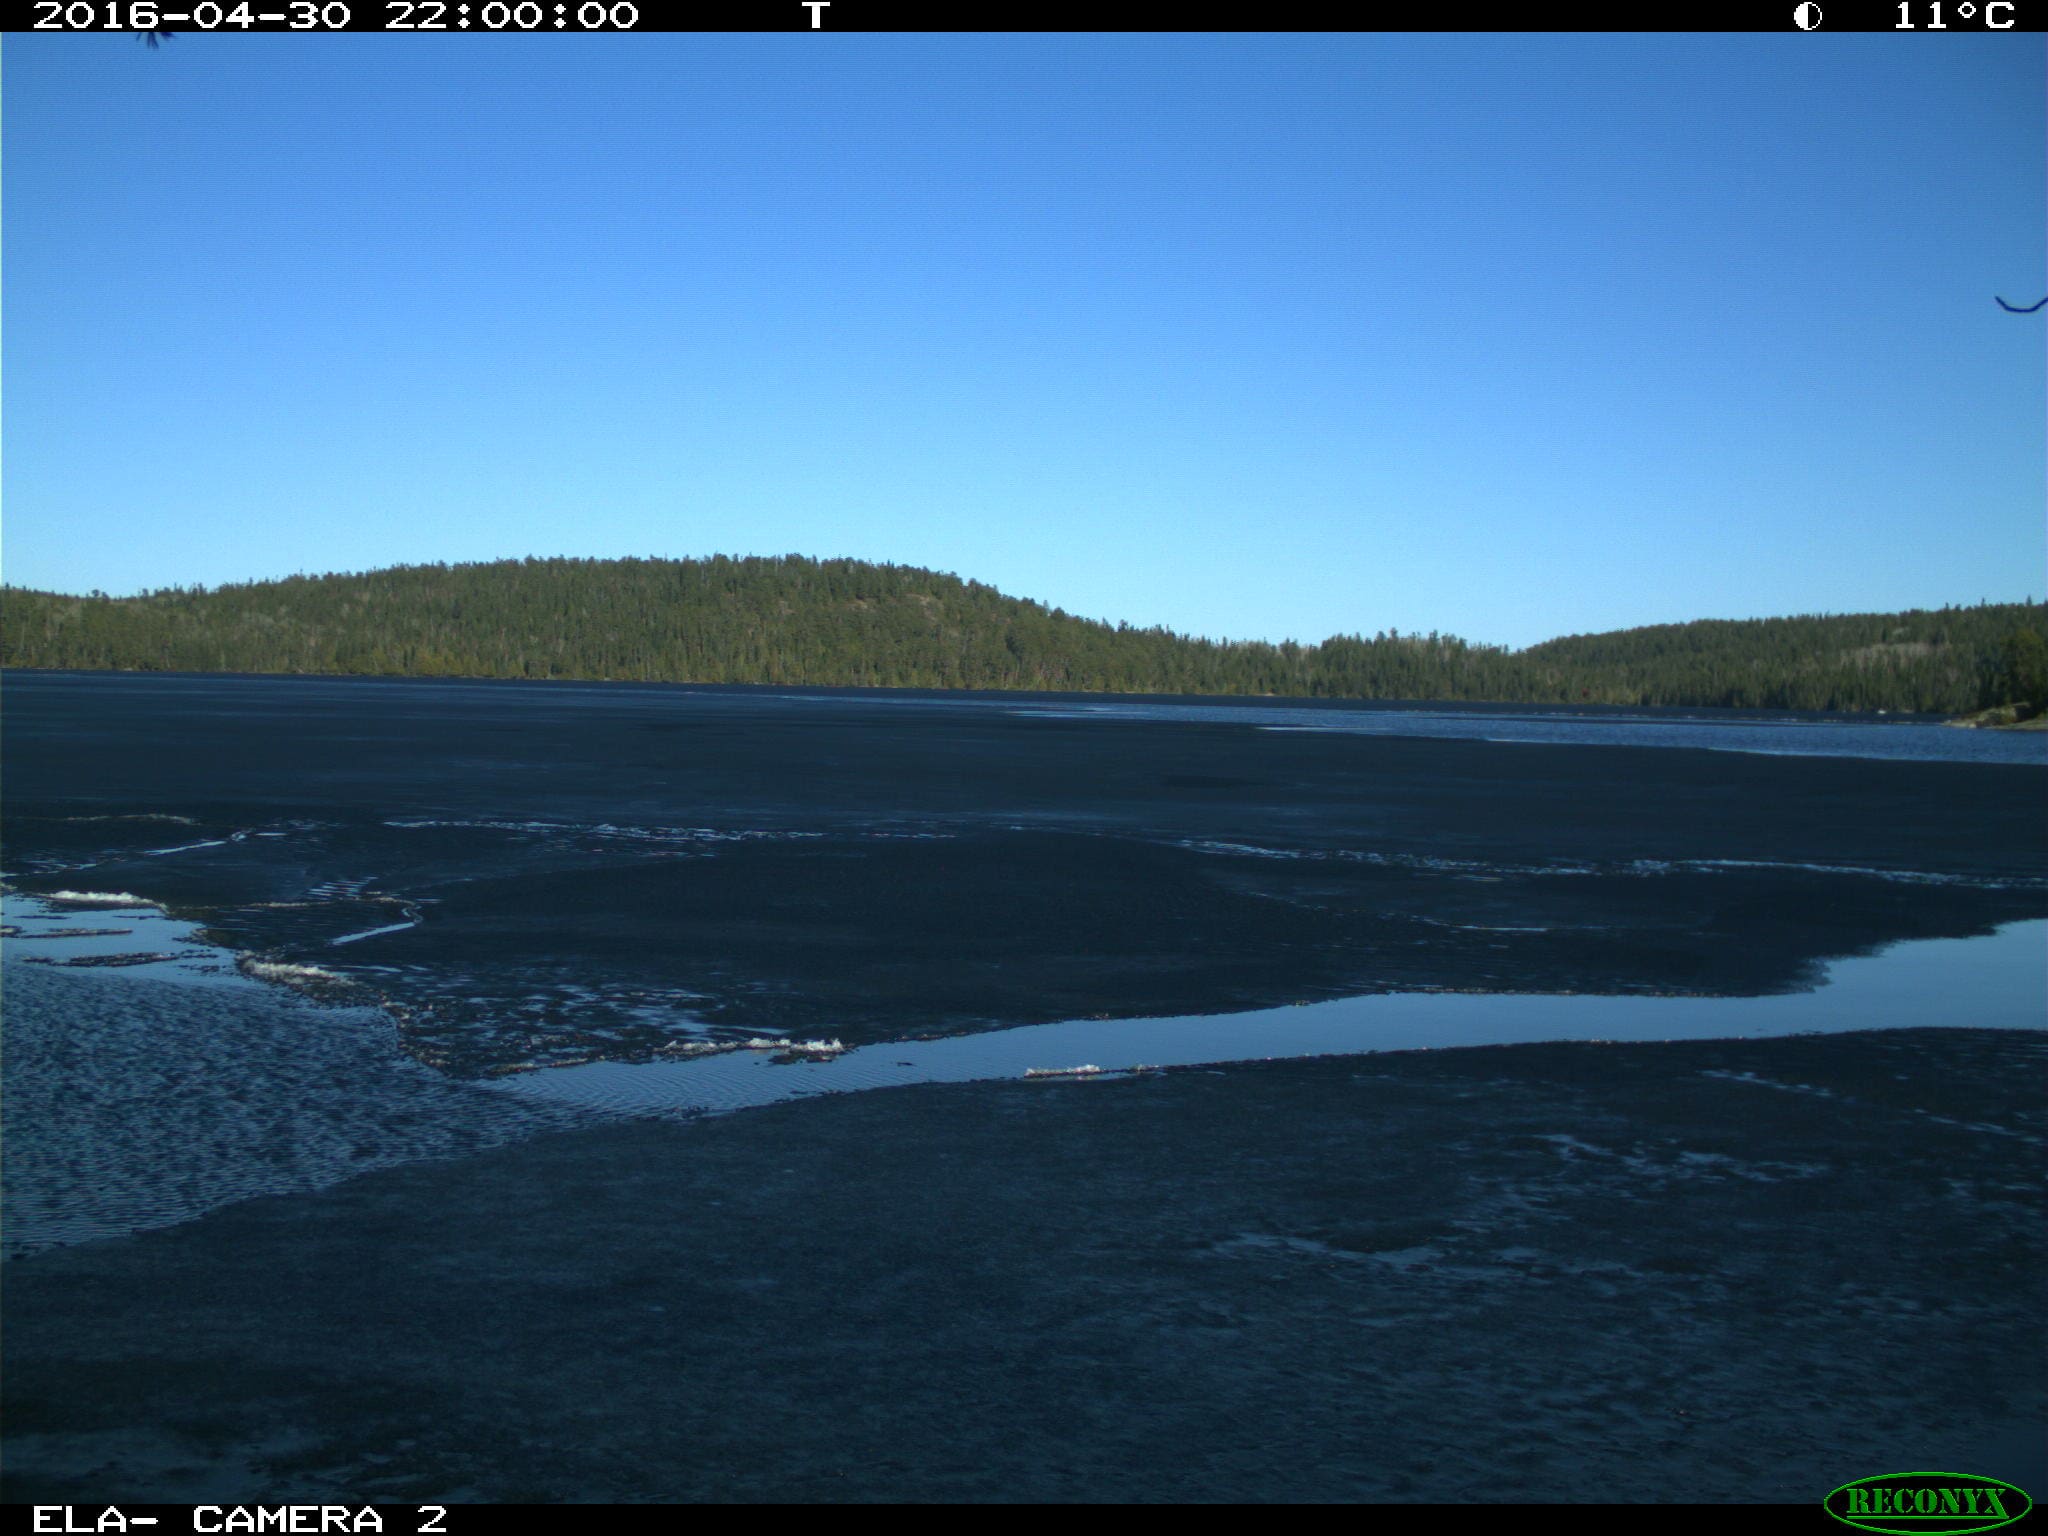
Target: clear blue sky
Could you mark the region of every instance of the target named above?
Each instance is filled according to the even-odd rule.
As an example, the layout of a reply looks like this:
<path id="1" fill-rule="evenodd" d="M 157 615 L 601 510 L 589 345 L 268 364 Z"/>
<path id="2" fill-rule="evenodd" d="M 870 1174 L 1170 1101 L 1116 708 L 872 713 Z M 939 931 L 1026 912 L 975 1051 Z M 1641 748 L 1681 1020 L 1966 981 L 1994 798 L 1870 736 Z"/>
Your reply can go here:
<path id="1" fill-rule="evenodd" d="M 2041 36 L 1788 36 L 1092 36 L 180 37 L 153 53 L 132 36 L 9 35 L 4 42 L 4 577 L 23 586 L 117 592 L 414 562 L 532 555 L 836 554 L 948 569 L 1086 615 L 1238 639 L 1438 629 L 1497 644 L 1685 618 L 1874 610 L 2043 595 L 2047 318 L 2000 312 L 2048 294 L 2048 89 Z"/>

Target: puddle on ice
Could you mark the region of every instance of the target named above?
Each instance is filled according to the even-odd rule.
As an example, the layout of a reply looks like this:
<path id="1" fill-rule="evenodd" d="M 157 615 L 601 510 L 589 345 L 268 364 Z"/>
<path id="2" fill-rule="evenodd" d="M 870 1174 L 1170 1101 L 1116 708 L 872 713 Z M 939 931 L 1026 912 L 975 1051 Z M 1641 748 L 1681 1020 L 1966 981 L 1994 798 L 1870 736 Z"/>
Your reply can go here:
<path id="1" fill-rule="evenodd" d="M 1878 955 L 1835 962 L 1815 991 L 1742 998 L 1437 993 L 1388 994 L 1229 1014 L 1055 1023 L 945 1039 L 869 1045 L 826 1059 L 779 1063 L 752 1052 L 643 1064 L 604 1062 L 534 1072 L 500 1081 L 502 1089 L 627 1113 L 719 1112 L 815 1094 L 934 1082 L 1037 1076 L 1051 1083 L 1093 1080 L 1149 1066 L 1564 1040 L 1661 1041 L 1930 1026 L 2048 1029 L 2048 921 L 2010 924 L 1987 938 L 1904 942 Z"/>
<path id="2" fill-rule="evenodd" d="M 195 938 L 200 925 L 170 918 L 156 904 L 126 893 L 79 890 L 38 899 L 13 892 L 0 894 L 0 915 L 10 932 L 1 940 L 8 963 L 50 964 L 68 969 L 113 966 L 126 975 L 190 984 L 241 986 L 255 985 L 235 973 L 232 956 Z"/>
<path id="3" fill-rule="evenodd" d="M 938 1082 L 1031 1077 L 1049 1084 L 1107 1078 L 1146 1067 L 1562 1040 L 1661 1041 L 1944 1025 L 2048 1030 L 2048 921 L 2010 924 L 1987 938 L 1903 942 L 1878 955 L 1835 962 L 1814 991 L 1739 998 L 1400 992 L 1225 1014 L 1063 1022 L 947 1038 L 814 1052 L 788 1041 L 724 1042 L 718 1053 L 645 1063 L 595 1062 L 532 1071 L 488 1084 L 494 1089 L 619 1113 L 722 1112 L 816 1094 Z M 65 903 L 8 893 L 0 899 L 8 964 L 118 964 L 122 974 L 186 984 L 251 988 L 307 968 L 241 960 L 195 940 L 196 927 L 118 893 L 81 892 Z"/>

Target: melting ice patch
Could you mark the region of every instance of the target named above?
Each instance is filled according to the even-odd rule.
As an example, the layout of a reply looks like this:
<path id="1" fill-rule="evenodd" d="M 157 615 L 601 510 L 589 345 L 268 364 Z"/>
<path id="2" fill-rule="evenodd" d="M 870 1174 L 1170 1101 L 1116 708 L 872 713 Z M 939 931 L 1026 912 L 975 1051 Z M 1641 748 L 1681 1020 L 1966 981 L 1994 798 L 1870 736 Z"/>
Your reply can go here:
<path id="1" fill-rule="evenodd" d="M 196 819 L 189 816 L 164 813 L 129 813 L 117 814 L 88 815 L 52 818 L 62 823 L 73 824 L 132 821 L 154 821 L 190 825 L 197 825 Z"/>
<path id="2" fill-rule="evenodd" d="M 482 829 L 560 839 L 592 839 L 600 842 L 689 847 L 767 841 L 820 840 L 851 835 L 870 840 L 948 840 L 958 835 L 947 831 L 910 830 L 889 826 L 870 826 L 850 832 L 768 828 L 726 828 L 699 826 L 634 826 L 607 822 L 579 823 L 536 820 L 430 818 L 388 818 L 383 825 L 398 829 Z"/>
<path id="3" fill-rule="evenodd" d="M 754 1036 L 744 1040 L 732 1041 L 693 1040 L 672 1042 L 655 1049 L 654 1055 L 675 1058 L 694 1058 L 742 1051 L 773 1052 L 823 1059 L 841 1054 L 848 1048 L 838 1038 L 794 1041 L 779 1037 Z"/>
<path id="4" fill-rule="evenodd" d="M 1990 761 L 2041 764 L 2048 756 L 2048 742 L 2014 733 L 1952 731 L 1935 722 L 1784 719 L 1741 716 L 1549 713 L 1459 709 L 1304 708 L 1276 703 L 1199 704 L 1123 701 L 1096 704 L 1010 705 L 1007 712 L 1021 717 L 1143 721 L 1214 721 L 1267 731 L 1442 739 L 1495 744 L 1644 747 L 1767 753 L 1771 755 L 1941 761 Z"/>
<path id="5" fill-rule="evenodd" d="M 314 965 L 269 960 L 244 954 L 237 959 L 237 966 L 244 974 L 256 980 L 273 982 L 296 987 L 346 985 L 346 977 Z"/>
<path id="6" fill-rule="evenodd" d="M 2048 1020 L 2048 979 L 2040 964 L 2048 923 L 2029 920 L 1982 939 L 1908 941 L 1880 954 L 1836 961 L 1825 984 L 1810 992 L 1731 998 L 1432 992 L 1379 994 L 1229 1014 L 1113 1020 L 1078 1020 L 927 1040 L 885 1042 L 840 1051 L 795 1073 L 771 1069 L 767 1049 L 789 1057 L 786 1041 L 670 1051 L 653 1063 L 601 1061 L 509 1077 L 506 1088 L 624 1113 L 718 1113 L 814 1093 L 993 1078 L 1088 1079 L 1167 1066 L 1193 1066 L 1234 1061 L 1567 1040 L 1605 1042 L 1729 1038 L 1944 1024 L 2040 1030 Z M 1047 1067 L 1048 1062 L 1082 1062 L 1082 1067 Z"/>
<path id="7" fill-rule="evenodd" d="M 70 906 L 87 907 L 144 909 L 161 909 L 161 903 L 132 893 L 115 893 L 68 890 L 40 894 L 38 900 Z"/>
<path id="8" fill-rule="evenodd" d="M 228 965 L 229 955 L 214 947 L 200 947 L 197 924 L 168 916 L 158 904 L 126 893 L 75 891 L 33 896 L 0 889 L 0 912 L 6 919 L 8 963 L 54 964 L 67 969 L 140 967 L 152 980 L 188 984 L 248 986 Z M 14 945 L 55 945 L 61 955 L 22 954 Z M 118 914 L 120 926 L 107 926 L 104 917 Z"/>
<path id="9" fill-rule="evenodd" d="M 1851 876 L 1900 883 L 1989 890 L 2048 890 L 2048 880 L 2040 877 L 1972 875 L 1796 861 L 1723 859 L 1635 859 L 1604 865 L 1569 862 L 1522 864 L 1350 849 L 1290 848 L 1207 839 L 1168 839 L 1166 844 L 1213 856 L 1361 863 L 1377 867 L 1532 876 L 1659 876 L 1677 873 L 1710 873 L 1749 869 Z"/>
<path id="10" fill-rule="evenodd" d="M 2006 890 L 2048 890 L 2048 878 L 1972 876 L 1933 872 L 1896 870 L 1790 861 L 1703 859 L 1677 861 L 1674 867 L 1689 869 L 1750 869 L 1785 870 L 1857 876 L 1901 883 Z"/>
<path id="11" fill-rule="evenodd" d="M 401 829 L 438 828 L 471 828 L 552 835 L 592 836 L 596 838 L 648 842 L 712 843 L 754 840 L 823 838 L 828 835 L 822 832 L 691 827 L 634 827 L 605 823 L 589 824 L 526 820 L 405 818 L 385 820 L 385 825 Z"/>
<path id="12" fill-rule="evenodd" d="M 386 934 L 409 930 L 419 925 L 415 919 L 397 923 L 379 926 L 329 939 L 330 946 L 339 946 Z"/>

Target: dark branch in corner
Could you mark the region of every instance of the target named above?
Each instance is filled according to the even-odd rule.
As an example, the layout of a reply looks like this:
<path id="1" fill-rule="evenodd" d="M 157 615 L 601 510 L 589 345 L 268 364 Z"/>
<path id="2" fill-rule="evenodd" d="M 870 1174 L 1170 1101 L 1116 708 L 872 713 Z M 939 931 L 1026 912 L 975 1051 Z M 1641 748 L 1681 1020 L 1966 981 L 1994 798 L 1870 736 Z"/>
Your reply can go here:
<path id="1" fill-rule="evenodd" d="M 2002 298 L 1995 296 L 1998 304 L 2008 312 L 2018 314 L 2029 314 L 2042 309 L 2044 305 L 2048 305 L 2048 297 L 2033 305 L 2022 308 L 2009 303 Z"/>

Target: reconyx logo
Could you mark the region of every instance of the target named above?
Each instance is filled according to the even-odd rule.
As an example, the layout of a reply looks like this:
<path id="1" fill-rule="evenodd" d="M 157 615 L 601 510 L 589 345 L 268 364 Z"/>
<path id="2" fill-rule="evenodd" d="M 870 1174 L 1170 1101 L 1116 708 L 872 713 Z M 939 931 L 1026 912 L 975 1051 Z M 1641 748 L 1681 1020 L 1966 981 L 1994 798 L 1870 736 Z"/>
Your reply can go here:
<path id="1" fill-rule="evenodd" d="M 1846 1524 L 1868 1531 L 1915 1536 L 1927 1533 L 1955 1536 L 1995 1529 L 2022 1518 L 2033 1506 L 2029 1495 L 2015 1486 L 1989 1477 L 1932 1471 L 1920 1471 L 1872 1476 L 1843 1485 L 1830 1493 L 1822 1503 L 1829 1513 Z"/>

